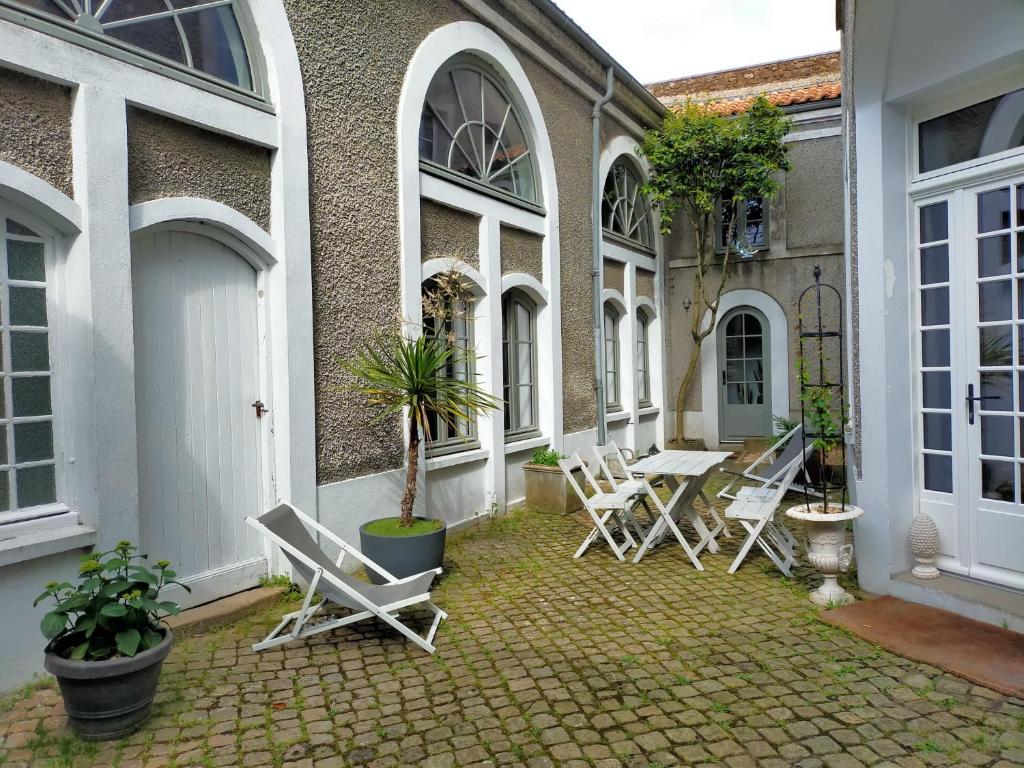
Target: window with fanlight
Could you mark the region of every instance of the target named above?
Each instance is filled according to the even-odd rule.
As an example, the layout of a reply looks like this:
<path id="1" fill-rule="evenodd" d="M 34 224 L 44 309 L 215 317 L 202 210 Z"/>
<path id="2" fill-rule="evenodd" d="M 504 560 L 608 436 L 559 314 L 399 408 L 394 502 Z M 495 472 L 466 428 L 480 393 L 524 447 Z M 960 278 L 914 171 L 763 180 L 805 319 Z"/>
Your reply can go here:
<path id="1" fill-rule="evenodd" d="M 605 379 L 605 394 L 608 411 L 621 410 L 620 366 L 619 325 L 620 315 L 618 311 L 613 305 L 606 303 L 604 311 Z"/>
<path id="2" fill-rule="evenodd" d="M 161 60 L 170 62 L 247 91 L 257 90 L 239 13 L 243 0 L 0 0 L 0 5 L 26 11 L 34 17 L 53 21 L 95 39 L 104 40 L 118 47 L 140 50 Z"/>
<path id="3" fill-rule="evenodd" d="M 454 179 L 471 183 L 480 188 L 533 204 L 540 202 L 534 159 L 524 122 L 512 100 L 495 75 L 474 61 L 460 61 L 437 72 L 429 86 L 422 113 L 419 136 L 419 156 L 424 169 L 451 173 Z"/>
<path id="4" fill-rule="evenodd" d="M 606 178 L 602 199 L 602 227 L 607 232 L 648 248 L 652 246 L 651 209 L 646 196 L 641 193 L 641 179 L 634 165 L 625 158 L 620 158 L 613 165 Z"/>

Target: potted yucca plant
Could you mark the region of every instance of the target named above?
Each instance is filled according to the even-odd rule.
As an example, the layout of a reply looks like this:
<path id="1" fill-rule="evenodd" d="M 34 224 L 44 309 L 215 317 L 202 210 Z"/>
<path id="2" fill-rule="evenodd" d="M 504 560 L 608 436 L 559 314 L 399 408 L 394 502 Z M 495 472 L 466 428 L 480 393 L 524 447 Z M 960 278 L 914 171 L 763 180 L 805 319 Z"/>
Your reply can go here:
<path id="1" fill-rule="evenodd" d="M 72 729 L 85 740 L 116 739 L 137 729 L 149 714 L 156 690 L 162 664 L 172 648 L 173 635 L 161 619 L 181 612 L 177 603 L 160 600 L 160 592 L 173 583 L 190 592 L 189 587 L 177 581 L 168 561 L 160 561 L 151 569 L 142 564 L 148 556 L 137 554 L 137 547 L 123 540 L 111 551 L 82 555 L 77 584 L 51 581 L 33 604 L 51 600 L 53 604 L 40 623 L 46 643 L 44 667 L 57 678 Z"/>
<path id="2" fill-rule="evenodd" d="M 379 421 L 403 415 L 407 437 L 406 479 L 398 514 L 369 521 L 360 527 L 361 552 L 400 578 L 442 566 L 447 526 L 443 520 L 413 516 L 421 444 L 432 440 L 432 430 L 443 424 L 454 433 L 481 413 L 502 407 L 502 401 L 485 391 L 473 377 L 474 349 L 459 345 L 451 329 L 454 323 L 469 322 L 467 290 L 457 271 L 436 276 L 424 297 L 424 316 L 431 319 L 418 334 L 387 332 L 379 334 L 366 343 L 352 360 L 339 360 L 353 381 L 349 388 L 362 394 L 371 405 L 380 409 Z M 382 584 L 383 578 L 374 572 L 367 573 L 372 581 Z"/>

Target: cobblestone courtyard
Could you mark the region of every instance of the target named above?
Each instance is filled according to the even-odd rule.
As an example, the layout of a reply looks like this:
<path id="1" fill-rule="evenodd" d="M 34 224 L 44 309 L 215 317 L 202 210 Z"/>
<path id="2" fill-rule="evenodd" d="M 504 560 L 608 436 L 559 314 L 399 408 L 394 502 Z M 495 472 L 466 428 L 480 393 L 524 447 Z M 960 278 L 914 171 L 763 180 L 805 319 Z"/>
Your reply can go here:
<path id="1" fill-rule="evenodd" d="M 702 556 L 705 574 L 691 569 L 678 547 L 662 547 L 638 565 L 616 562 L 606 548 L 595 547 L 579 562 L 570 557 L 587 529 L 581 519 L 518 511 L 451 540 L 445 577 L 435 590 L 436 602 L 451 614 L 437 637 L 434 657 L 371 623 L 256 655 L 249 649 L 284 612 L 284 604 L 220 631 L 181 640 L 166 665 L 154 716 L 142 731 L 117 744 L 86 745 L 67 734 L 55 688 L 37 686 L 0 702 L 0 766 L 18 766 L 203 766 L 334 768 L 352 765 L 649 767 L 688 764 L 724 766 L 1024 765 L 1024 703 L 891 654 L 821 623 L 807 600 L 808 578 L 783 579 L 755 556 L 734 577 L 725 573 L 739 538 L 725 539 L 723 554 Z"/>

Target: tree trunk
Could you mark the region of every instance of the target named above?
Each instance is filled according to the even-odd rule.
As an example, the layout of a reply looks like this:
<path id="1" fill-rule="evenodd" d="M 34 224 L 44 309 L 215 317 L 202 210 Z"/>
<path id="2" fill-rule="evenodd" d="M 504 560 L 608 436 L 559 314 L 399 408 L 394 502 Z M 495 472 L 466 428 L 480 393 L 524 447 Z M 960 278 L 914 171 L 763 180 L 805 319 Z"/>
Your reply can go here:
<path id="1" fill-rule="evenodd" d="M 700 350 L 704 337 L 695 338 L 695 346 L 677 395 L 676 411 L 677 415 L 676 426 L 676 438 L 679 443 L 685 439 L 684 421 L 685 403 L 688 393 L 696 374 L 699 361 Z"/>
<path id="2" fill-rule="evenodd" d="M 415 417 L 411 416 L 409 420 L 409 439 L 407 451 L 407 471 L 405 487 L 401 501 L 401 527 L 411 527 L 413 523 L 413 510 L 417 489 L 417 483 L 420 437 Z"/>

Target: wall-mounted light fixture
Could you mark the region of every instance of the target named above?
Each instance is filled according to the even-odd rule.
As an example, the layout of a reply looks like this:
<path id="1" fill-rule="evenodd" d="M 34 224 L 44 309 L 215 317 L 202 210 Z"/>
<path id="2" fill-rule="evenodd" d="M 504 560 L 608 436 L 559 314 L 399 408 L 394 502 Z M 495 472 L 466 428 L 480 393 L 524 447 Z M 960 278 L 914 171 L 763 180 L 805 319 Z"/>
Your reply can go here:
<path id="1" fill-rule="evenodd" d="M 685 310 L 689 310 L 692 304 L 691 298 L 685 296 L 682 302 L 682 305 Z"/>

